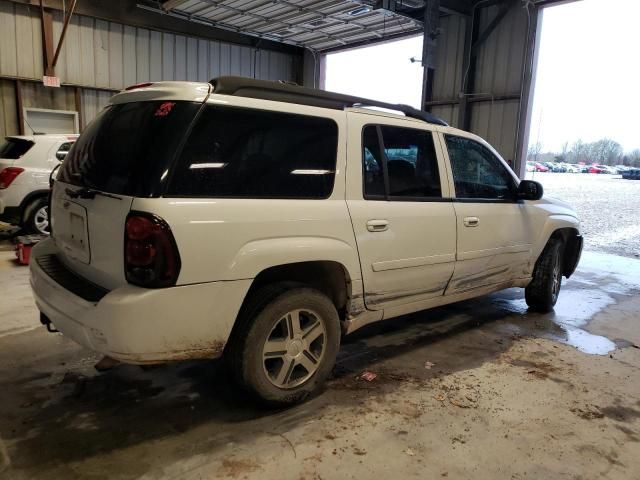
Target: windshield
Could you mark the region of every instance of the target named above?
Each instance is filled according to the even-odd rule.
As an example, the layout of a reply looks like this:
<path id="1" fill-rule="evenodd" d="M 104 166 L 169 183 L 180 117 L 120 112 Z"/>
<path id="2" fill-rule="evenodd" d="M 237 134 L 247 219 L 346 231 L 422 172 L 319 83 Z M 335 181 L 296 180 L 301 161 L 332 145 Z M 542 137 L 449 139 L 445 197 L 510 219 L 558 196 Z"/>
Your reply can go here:
<path id="1" fill-rule="evenodd" d="M 0 146 L 0 158 L 6 159 L 10 159 L 15 160 L 21 158 L 34 144 L 34 142 L 29 140 L 11 137 L 6 137 L 4 142 Z"/>
<path id="2" fill-rule="evenodd" d="M 190 102 L 151 101 L 128 103 L 110 106 L 101 112 L 80 136 L 66 157 L 59 175 L 58 180 L 62 182 L 116 194 L 145 197 L 159 196 L 170 165 L 189 125 L 197 113 L 200 103 Z"/>

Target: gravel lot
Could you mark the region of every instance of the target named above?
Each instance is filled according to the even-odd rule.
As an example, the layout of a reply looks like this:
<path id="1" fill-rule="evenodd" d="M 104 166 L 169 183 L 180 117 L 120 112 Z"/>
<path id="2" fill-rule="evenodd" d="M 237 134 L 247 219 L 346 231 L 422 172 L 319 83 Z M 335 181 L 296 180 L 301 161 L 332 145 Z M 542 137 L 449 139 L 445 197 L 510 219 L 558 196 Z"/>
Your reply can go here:
<path id="1" fill-rule="evenodd" d="M 640 205 L 640 181 L 624 180 L 618 175 L 551 173 L 528 173 L 527 177 L 543 183 L 545 194 L 568 202 L 578 211 L 585 239 L 585 249 L 632 257 L 640 257 L 640 225 L 637 217 Z"/>

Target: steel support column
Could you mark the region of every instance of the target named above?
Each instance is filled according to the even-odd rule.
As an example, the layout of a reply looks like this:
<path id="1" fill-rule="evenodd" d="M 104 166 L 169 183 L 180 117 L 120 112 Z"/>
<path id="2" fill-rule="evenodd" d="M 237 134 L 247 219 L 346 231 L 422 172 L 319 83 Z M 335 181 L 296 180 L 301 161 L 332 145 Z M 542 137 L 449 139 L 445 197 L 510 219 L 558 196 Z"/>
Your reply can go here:
<path id="1" fill-rule="evenodd" d="M 426 111 L 430 111 L 429 103 L 433 98 L 433 84 L 435 73 L 437 39 L 439 32 L 440 0 L 427 0 L 424 11 L 424 18 L 423 22 L 424 28 L 422 58 L 423 74 L 422 105 L 422 109 Z"/>

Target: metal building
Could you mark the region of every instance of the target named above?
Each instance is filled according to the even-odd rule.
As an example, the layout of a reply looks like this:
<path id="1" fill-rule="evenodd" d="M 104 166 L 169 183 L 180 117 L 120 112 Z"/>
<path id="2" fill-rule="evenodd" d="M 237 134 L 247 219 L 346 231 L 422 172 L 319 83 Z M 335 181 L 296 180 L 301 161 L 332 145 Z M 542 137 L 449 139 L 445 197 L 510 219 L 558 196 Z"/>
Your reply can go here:
<path id="1" fill-rule="evenodd" d="M 80 131 L 116 91 L 139 82 L 163 80 L 206 81 L 215 76 L 227 74 L 291 81 L 311 86 L 323 86 L 323 58 L 327 53 L 425 32 L 422 63 L 424 68 L 423 106 L 453 125 L 481 134 L 522 172 L 527 142 L 528 123 L 535 66 L 536 42 L 541 8 L 563 0 L 203 0 L 127 1 L 0 0 L 0 135 L 31 132 L 29 119 L 35 109 L 54 110 L 74 114 Z M 62 84 L 60 88 L 43 87 L 43 75 L 55 75 Z"/>

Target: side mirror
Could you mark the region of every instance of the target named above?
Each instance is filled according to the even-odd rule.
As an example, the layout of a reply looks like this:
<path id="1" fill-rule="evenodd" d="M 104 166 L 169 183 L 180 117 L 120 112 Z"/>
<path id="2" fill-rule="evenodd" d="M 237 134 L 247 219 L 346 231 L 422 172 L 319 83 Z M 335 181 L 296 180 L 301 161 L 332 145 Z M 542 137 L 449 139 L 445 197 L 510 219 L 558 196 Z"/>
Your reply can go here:
<path id="1" fill-rule="evenodd" d="M 56 156 L 57 160 L 62 161 L 65 159 L 68 153 L 68 151 L 60 151 L 56 153 Z"/>
<path id="2" fill-rule="evenodd" d="M 530 180 L 522 180 L 519 184 L 517 192 L 517 198 L 524 200 L 538 200 L 542 198 L 543 194 L 543 186 L 538 182 Z"/>

